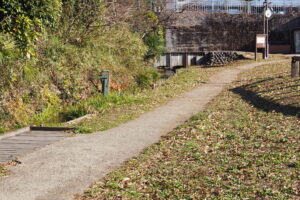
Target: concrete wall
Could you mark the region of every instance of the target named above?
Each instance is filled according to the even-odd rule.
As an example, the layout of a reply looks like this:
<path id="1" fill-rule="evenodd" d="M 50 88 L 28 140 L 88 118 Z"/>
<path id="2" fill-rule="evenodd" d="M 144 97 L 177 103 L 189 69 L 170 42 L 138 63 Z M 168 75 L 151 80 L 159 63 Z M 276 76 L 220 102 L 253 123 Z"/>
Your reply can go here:
<path id="1" fill-rule="evenodd" d="M 184 12 L 182 13 L 174 13 L 166 27 L 166 34 L 167 48 L 169 52 L 191 52 L 214 51 L 224 50 L 225 51 L 253 51 L 255 47 L 255 35 L 259 33 L 263 33 L 263 19 L 262 15 L 232 14 L 216 13 L 212 14 L 195 12 Z M 300 26 L 300 14 L 296 15 L 275 15 L 269 20 L 270 28 L 270 45 L 271 52 L 288 53 L 293 50 L 293 44 L 292 31 Z"/>

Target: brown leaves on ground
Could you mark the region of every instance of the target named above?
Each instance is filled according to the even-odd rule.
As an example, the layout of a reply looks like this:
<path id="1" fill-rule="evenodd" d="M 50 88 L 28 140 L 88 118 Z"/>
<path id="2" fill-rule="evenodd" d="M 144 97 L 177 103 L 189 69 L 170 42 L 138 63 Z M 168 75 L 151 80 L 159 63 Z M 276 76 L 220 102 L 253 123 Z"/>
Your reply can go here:
<path id="1" fill-rule="evenodd" d="M 77 198 L 84 200 L 109 199 L 300 199 L 300 134 L 299 130 L 300 122 L 297 113 L 287 112 L 286 106 L 292 106 L 299 110 L 299 87 L 300 79 L 292 79 L 288 77 L 289 64 L 284 63 L 279 65 L 268 65 L 256 68 L 242 75 L 239 80 L 225 90 L 221 95 L 211 102 L 206 111 L 195 115 L 191 120 L 162 138 L 160 142 L 146 149 L 143 154 L 127 162 L 119 169 L 105 177 L 100 183 L 93 186 L 82 196 Z M 269 107 L 264 103 L 269 102 Z"/>

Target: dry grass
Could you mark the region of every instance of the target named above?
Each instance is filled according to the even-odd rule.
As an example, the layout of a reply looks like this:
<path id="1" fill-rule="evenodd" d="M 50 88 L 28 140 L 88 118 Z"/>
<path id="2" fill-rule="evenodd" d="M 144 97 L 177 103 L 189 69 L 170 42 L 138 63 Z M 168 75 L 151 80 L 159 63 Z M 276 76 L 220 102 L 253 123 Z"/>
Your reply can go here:
<path id="1" fill-rule="evenodd" d="M 167 135 L 158 143 L 148 148 L 139 156 L 130 160 L 117 170 L 111 173 L 92 187 L 83 195 L 77 198 L 82 200 L 117 199 L 231 199 L 299 199 L 300 195 L 300 134 L 299 129 L 300 125 L 298 116 L 299 104 L 299 91 L 300 79 L 289 79 L 290 64 L 286 62 L 281 64 L 258 67 L 243 74 L 240 79 L 225 90 L 222 94 L 212 101 L 206 110 L 196 115 L 188 122 Z M 293 106 L 297 112 L 292 112 L 284 106 Z M 263 100 L 270 103 L 266 110 L 267 103 L 261 104 L 256 100 Z"/>
<path id="2" fill-rule="evenodd" d="M 8 175 L 8 171 L 6 166 L 4 164 L 0 164 L 0 177 L 2 177 Z"/>

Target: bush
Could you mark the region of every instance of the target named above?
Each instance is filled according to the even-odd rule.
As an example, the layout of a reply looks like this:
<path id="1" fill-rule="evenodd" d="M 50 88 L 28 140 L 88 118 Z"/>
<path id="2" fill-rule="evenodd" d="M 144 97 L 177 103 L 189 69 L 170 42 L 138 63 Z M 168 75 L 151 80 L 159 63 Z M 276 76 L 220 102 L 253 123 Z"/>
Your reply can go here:
<path id="1" fill-rule="evenodd" d="M 0 126 L 0 134 L 6 133 L 5 132 L 5 131 L 4 127 Z"/>
<path id="2" fill-rule="evenodd" d="M 7 34 L 0 33 L 0 84 L 0 88 L 2 88 L 2 90 L 7 87 L 15 80 L 17 75 L 16 72 L 18 69 L 17 63 L 18 61 L 21 57 L 20 51 L 16 48 L 15 43 L 15 42 L 12 37 Z M 0 93 L 0 98 L 1 96 L 1 91 Z"/>
<path id="3" fill-rule="evenodd" d="M 60 113 L 60 115 L 61 121 L 65 122 L 68 121 L 81 117 L 87 114 L 87 111 L 84 105 L 82 104 L 78 104 L 80 105 L 73 106 L 68 108 L 64 111 Z"/>
<path id="4" fill-rule="evenodd" d="M 63 0 L 63 10 L 60 25 L 57 30 L 58 33 L 63 40 L 75 44 L 83 45 L 86 41 L 95 36 L 100 29 L 104 23 L 105 5 L 103 0 Z"/>
<path id="5" fill-rule="evenodd" d="M 16 41 L 17 45 L 24 51 L 29 54 L 33 54 L 32 48 L 35 42 L 42 32 L 44 27 L 54 27 L 61 14 L 61 0 L 32 0 L 28 1 L 12 0 L 0 0 L 0 20 L 2 24 L 0 27 L 0 32 L 6 33 L 12 35 Z"/>
<path id="6" fill-rule="evenodd" d="M 131 18 L 130 18 L 129 22 L 131 25 L 131 29 L 135 32 L 137 32 L 141 35 L 145 45 L 147 46 L 147 51 L 144 58 L 147 60 L 151 59 L 165 52 L 165 46 L 164 33 L 163 28 L 158 17 L 154 12 L 147 10 L 139 10 L 134 13 L 133 13 Z M 140 20 L 135 20 L 138 19 Z"/>
<path id="7" fill-rule="evenodd" d="M 34 0 L 30 1 L 10 0 L 1 0 L 0 17 L 2 24 L 0 36 L 0 124 L 6 129 L 10 129 L 16 125 L 20 126 L 32 124 L 45 124 L 61 120 L 65 121 L 73 119 L 91 112 L 100 112 L 109 108 L 114 104 L 124 104 L 137 101 L 126 96 L 115 95 L 105 98 L 94 98 L 98 91 L 88 78 L 93 75 L 98 75 L 103 70 L 110 70 L 112 77 L 112 81 L 127 88 L 132 85 L 144 88 L 151 86 L 159 78 L 159 74 L 153 70 L 148 68 L 144 59 L 152 57 L 158 52 L 157 46 L 162 43 L 156 41 L 162 34 L 162 30 L 145 28 L 146 35 L 145 39 L 141 31 L 134 32 L 132 24 L 125 22 L 116 22 L 107 25 L 105 7 L 102 0 L 63 0 L 63 7 L 60 0 Z M 157 17 L 148 11 L 144 16 L 157 25 Z M 25 57 L 24 53 L 34 55 L 30 60 Z"/>
<path id="8" fill-rule="evenodd" d="M 159 18 L 158 17 L 154 12 L 150 11 L 147 11 L 143 13 L 144 19 L 144 21 L 149 24 L 146 26 L 150 26 L 145 33 L 144 41 L 145 45 L 149 48 L 145 56 L 145 59 L 151 59 L 160 55 L 164 53 L 165 51 L 165 43 L 163 27 L 160 24 Z"/>
<path id="9" fill-rule="evenodd" d="M 141 89 L 149 88 L 151 86 L 160 79 L 161 75 L 155 70 L 153 69 L 149 69 L 139 74 L 135 77 L 135 81 L 138 87 L 143 88 Z"/>
<path id="10" fill-rule="evenodd" d="M 164 53 L 165 51 L 165 43 L 164 36 L 162 28 L 158 28 L 158 29 L 147 34 L 146 35 L 144 41 L 148 48 L 148 50 L 145 57 L 146 61 L 148 59 L 154 58 Z"/>
<path id="11" fill-rule="evenodd" d="M 17 48 L 16 47 L 15 42 L 10 35 L 6 34 L 4 34 L 0 33 L 0 65 L 5 64 L 5 61 L 10 59 L 11 61 L 14 58 L 19 57 Z"/>

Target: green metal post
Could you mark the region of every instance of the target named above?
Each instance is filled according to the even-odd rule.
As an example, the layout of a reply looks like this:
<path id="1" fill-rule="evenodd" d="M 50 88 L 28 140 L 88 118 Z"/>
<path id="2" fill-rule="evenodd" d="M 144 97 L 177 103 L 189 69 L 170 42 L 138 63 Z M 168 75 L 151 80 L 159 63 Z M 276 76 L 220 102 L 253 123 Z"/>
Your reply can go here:
<path id="1" fill-rule="evenodd" d="M 109 94 L 109 81 L 110 83 L 109 76 L 109 71 L 102 71 L 101 76 L 100 80 L 101 78 L 102 87 L 102 94 L 106 96 L 107 95 Z"/>
<path id="2" fill-rule="evenodd" d="M 109 71 L 102 71 L 100 76 L 92 76 L 89 78 L 94 79 L 100 79 L 102 87 L 102 94 L 106 96 L 107 95 L 109 94 L 110 78 L 110 76 Z"/>

